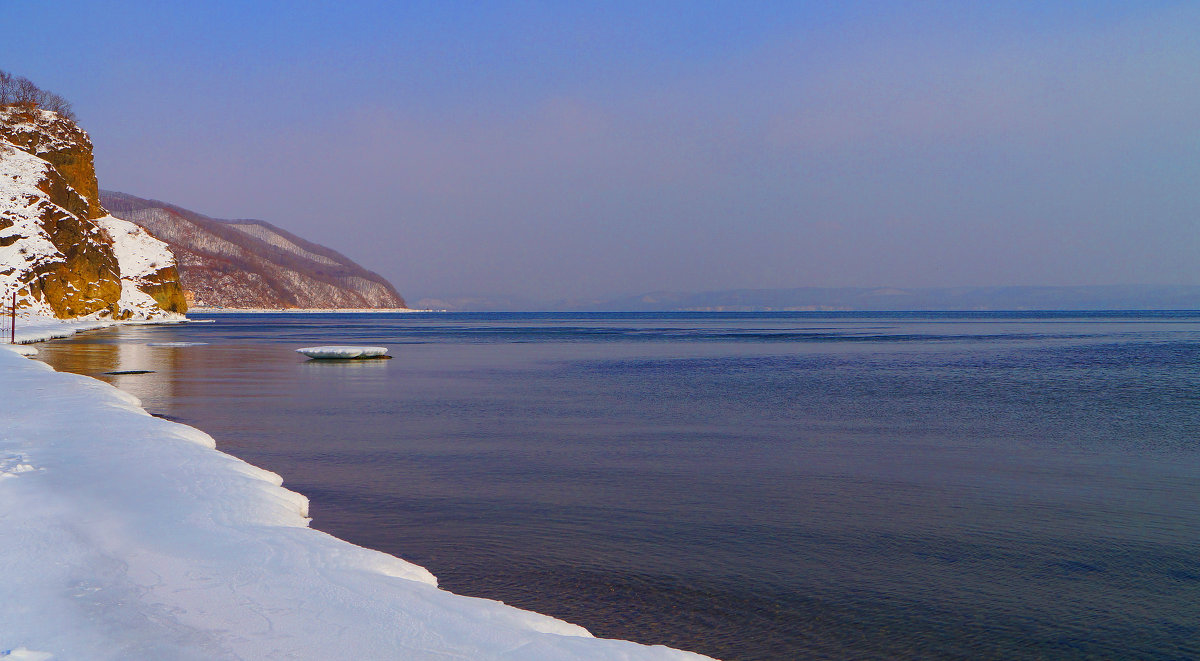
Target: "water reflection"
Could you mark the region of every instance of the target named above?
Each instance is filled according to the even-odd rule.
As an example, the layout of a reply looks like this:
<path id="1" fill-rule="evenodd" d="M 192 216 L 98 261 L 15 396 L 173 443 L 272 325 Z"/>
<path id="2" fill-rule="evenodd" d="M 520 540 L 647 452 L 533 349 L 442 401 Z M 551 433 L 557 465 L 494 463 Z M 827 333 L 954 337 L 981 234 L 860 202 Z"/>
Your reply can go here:
<path id="1" fill-rule="evenodd" d="M 139 398 L 147 411 L 200 425 L 214 408 L 225 409 L 218 417 L 236 420 L 239 432 L 252 424 L 250 418 L 265 412 L 262 406 L 278 406 L 296 394 L 281 392 L 280 384 L 301 381 L 312 383 L 313 398 L 303 405 L 319 407 L 327 401 L 327 394 L 361 382 L 380 388 L 393 360 L 311 360 L 286 347 L 245 344 L 238 341 L 210 342 L 182 341 L 179 336 L 187 332 L 184 328 L 127 326 L 104 329 L 40 345 L 38 358 L 58 370 L 95 377 Z M 225 392 L 226 397 L 214 397 L 214 392 Z"/>
<path id="2" fill-rule="evenodd" d="M 49 344 L 40 348 L 38 358 L 59 370 L 95 377 L 117 387 L 142 400 L 168 398 L 172 396 L 174 387 L 171 373 L 177 369 L 182 356 L 181 352 L 151 348 L 139 343 L 127 343 L 116 341 L 112 338 L 98 338 L 94 340 L 80 339 L 70 343 L 70 350 L 65 350 L 61 345 Z"/>
<path id="3" fill-rule="evenodd" d="M 58 370 L 94 377 L 137 397 L 150 410 L 166 408 L 172 400 L 180 396 L 186 382 L 176 378 L 177 374 L 209 365 L 216 369 L 224 369 L 218 364 L 226 361 L 219 352 L 205 352 L 205 345 L 175 346 L 146 342 L 148 330 L 133 328 L 113 328 L 41 345 L 38 358 Z"/>
<path id="4" fill-rule="evenodd" d="M 309 359 L 301 363 L 301 369 L 313 371 L 319 373 L 326 371 L 333 373 L 342 372 L 365 372 L 369 370 L 377 370 L 388 363 L 384 360 L 361 359 L 345 360 L 333 360 Z"/>

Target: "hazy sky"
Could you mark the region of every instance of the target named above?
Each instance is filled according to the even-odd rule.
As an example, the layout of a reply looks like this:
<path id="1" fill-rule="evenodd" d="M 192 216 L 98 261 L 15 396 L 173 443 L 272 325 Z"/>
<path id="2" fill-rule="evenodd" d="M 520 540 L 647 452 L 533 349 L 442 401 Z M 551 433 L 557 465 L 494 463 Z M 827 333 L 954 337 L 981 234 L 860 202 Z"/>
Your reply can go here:
<path id="1" fill-rule="evenodd" d="M 341 251 L 387 277 L 409 298 L 518 294 L 543 298 L 753 287 L 1146 284 L 1200 284 L 1200 2 L 652 2 L 141 2 L 49 3 L 0 0 L 0 22 L 9 26 L 0 45 L 0 67 L 69 98 L 94 141 L 100 186 L 175 203 L 215 217 L 264 219 Z"/>

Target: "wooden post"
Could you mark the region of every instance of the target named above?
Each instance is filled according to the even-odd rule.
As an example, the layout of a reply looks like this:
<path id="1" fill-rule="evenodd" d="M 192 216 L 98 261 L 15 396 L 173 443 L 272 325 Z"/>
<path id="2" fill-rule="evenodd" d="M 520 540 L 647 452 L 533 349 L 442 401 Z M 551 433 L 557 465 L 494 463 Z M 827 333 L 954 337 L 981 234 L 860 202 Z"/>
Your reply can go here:
<path id="1" fill-rule="evenodd" d="M 16 308 L 17 294 L 14 290 L 12 297 L 12 306 L 10 320 L 10 344 L 15 344 L 15 326 Z"/>

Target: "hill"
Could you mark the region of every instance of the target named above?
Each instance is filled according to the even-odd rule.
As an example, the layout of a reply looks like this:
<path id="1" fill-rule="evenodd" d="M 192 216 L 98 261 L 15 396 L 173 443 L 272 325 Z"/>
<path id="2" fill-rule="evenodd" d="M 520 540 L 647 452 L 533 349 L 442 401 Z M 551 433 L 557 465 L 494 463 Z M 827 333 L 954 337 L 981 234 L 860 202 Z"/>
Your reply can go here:
<path id="1" fill-rule="evenodd" d="M 137 224 L 168 243 L 178 259 L 181 283 L 189 306 L 243 309 L 354 309 L 369 308 L 402 309 L 407 307 L 404 300 L 386 279 L 366 269 L 334 250 L 306 240 L 262 220 L 224 220 L 211 217 L 167 203 L 113 191 L 100 191 L 100 201 L 116 216 Z"/>

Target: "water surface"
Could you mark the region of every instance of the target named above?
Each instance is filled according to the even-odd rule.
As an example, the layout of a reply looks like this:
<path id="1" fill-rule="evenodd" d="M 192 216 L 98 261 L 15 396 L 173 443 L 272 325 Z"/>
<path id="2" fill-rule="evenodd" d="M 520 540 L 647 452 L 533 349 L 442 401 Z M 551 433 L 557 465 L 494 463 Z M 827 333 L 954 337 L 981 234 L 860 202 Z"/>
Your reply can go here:
<path id="1" fill-rule="evenodd" d="M 138 396 L 150 412 L 202 428 L 216 438 L 219 448 L 283 475 L 285 485 L 310 497 L 314 527 L 426 566 L 452 591 L 496 599 L 582 624 L 598 635 L 671 645 L 731 660 L 895 658 L 1196 658 L 1200 652 L 1200 320 L 1196 313 L 1098 314 L 525 314 L 193 315 L 214 323 L 109 329 L 49 344 L 39 356 L 57 368 L 98 376 Z M 308 361 L 291 350 L 302 346 L 345 343 L 386 344 L 395 360 L 346 362 Z M 103 376 L 117 370 L 154 370 L 152 374 Z M 204 342 L 188 347 L 149 346 L 161 342 Z"/>

